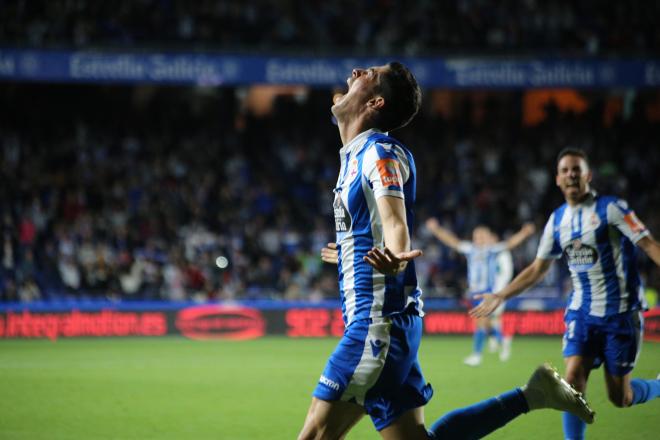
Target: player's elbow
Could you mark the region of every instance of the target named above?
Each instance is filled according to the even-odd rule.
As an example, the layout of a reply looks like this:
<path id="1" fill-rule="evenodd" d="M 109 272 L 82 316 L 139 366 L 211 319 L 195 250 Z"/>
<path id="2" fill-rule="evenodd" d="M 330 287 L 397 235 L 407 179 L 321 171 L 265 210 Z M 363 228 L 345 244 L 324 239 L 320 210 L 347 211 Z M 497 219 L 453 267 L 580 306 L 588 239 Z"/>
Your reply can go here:
<path id="1" fill-rule="evenodd" d="M 549 266 L 544 260 L 537 259 L 529 266 L 528 279 L 531 284 L 535 284 L 543 278 L 546 274 L 548 272 Z"/>

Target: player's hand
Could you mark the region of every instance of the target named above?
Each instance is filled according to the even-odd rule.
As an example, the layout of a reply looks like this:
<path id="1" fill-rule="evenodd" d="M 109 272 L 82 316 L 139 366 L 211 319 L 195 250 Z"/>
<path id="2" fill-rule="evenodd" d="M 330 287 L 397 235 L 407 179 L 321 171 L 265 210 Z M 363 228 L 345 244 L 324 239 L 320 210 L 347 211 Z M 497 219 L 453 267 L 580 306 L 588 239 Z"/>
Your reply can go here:
<path id="1" fill-rule="evenodd" d="M 489 316 L 491 314 L 503 303 L 502 297 L 495 293 L 488 293 L 484 294 L 478 294 L 473 297 L 477 300 L 481 299 L 482 301 L 475 307 L 470 310 L 469 313 L 470 316 L 476 318 Z"/>
<path id="2" fill-rule="evenodd" d="M 427 219 L 425 223 L 426 228 L 430 231 L 433 231 L 438 228 L 439 224 L 438 220 L 436 218 L 432 217 L 428 219 Z"/>
<path id="3" fill-rule="evenodd" d="M 522 227 L 522 229 L 526 236 L 527 235 L 532 235 L 536 230 L 535 224 L 531 222 L 526 222 Z"/>
<path id="4" fill-rule="evenodd" d="M 399 253 L 395 255 L 392 251 L 385 247 L 381 250 L 375 247 L 366 253 L 368 254 L 364 258 L 364 260 L 377 270 L 386 275 L 397 275 L 404 270 L 408 262 L 422 255 L 422 251 L 418 249 Z"/>
<path id="5" fill-rule="evenodd" d="M 321 258 L 324 262 L 332 264 L 338 264 L 338 252 L 336 243 L 328 243 L 327 246 L 321 249 Z"/>

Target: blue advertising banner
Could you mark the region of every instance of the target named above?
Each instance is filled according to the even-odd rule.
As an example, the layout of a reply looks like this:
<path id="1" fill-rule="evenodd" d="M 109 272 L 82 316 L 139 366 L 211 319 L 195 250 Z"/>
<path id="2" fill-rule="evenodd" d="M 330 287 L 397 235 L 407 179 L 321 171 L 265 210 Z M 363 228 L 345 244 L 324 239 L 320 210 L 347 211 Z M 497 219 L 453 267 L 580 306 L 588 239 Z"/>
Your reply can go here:
<path id="1" fill-rule="evenodd" d="M 101 83 L 145 83 L 199 85 L 206 86 L 255 84 L 296 84 L 322 87 L 343 85 L 352 68 L 383 64 L 391 60 L 380 57 L 303 57 L 239 55 L 212 53 L 176 53 L 89 51 L 65 51 L 0 49 L 0 81 L 19 81 Z M 603 59 L 570 59 L 482 58 L 404 58 L 398 58 L 412 68 L 422 86 L 442 88 L 536 88 L 559 87 L 594 88 L 621 87 L 660 87 L 660 60 L 640 59 L 617 60 Z"/>

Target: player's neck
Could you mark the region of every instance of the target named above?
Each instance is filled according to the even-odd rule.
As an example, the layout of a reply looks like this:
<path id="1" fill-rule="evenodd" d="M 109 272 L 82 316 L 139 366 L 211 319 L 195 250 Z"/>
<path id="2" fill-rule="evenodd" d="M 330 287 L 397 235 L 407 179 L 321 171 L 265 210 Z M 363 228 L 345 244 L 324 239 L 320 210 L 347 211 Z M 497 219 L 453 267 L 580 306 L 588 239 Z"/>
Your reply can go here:
<path id="1" fill-rule="evenodd" d="M 587 190 L 584 193 L 571 198 L 567 197 L 566 196 L 566 201 L 569 206 L 573 207 L 578 205 L 582 203 L 588 198 L 591 193 L 591 191 L 587 186 Z"/>
<path id="2" fill-rule="evenodd" d="M 369 129 L 374 128 L 364 117 L 356 117 L 358 118 L 351 119 L 344 121 L 338 120 L 338 126 L 341 140 L 344 147 L 346 145 L 361 133 Z"/>

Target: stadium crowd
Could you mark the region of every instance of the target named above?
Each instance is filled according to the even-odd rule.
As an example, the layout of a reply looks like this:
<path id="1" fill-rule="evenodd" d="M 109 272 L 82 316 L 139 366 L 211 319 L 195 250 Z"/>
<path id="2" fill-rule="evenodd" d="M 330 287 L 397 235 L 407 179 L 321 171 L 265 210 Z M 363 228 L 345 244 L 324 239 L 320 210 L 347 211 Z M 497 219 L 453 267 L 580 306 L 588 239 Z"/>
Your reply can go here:
<path id="1" fill-rule="evenodd" d="M 318 250 L 333 238 L 332 191 L 337 175 L 339 139 L 329 113 L 331 90 L 302 90 L 278 95 L 267 110 L 250 108 L 251 89 L 25 85 L 3 84 L 0 91 L 4 105 L 0 111 L 0 217 L 3 225 L 0 252 L 0 300 L 5 301 L 75 298 L 195 300 L 257 298 L 318 299 L 336 297 L 336 269 L 320 262 Z M 550 102 L 541 121 L 532 124 L 523 120 L 523 92 L 435 92 L 427 93 L 426 106 L 411 126 L 397 134 L 414 151 L 419 175 L 416 242 L 427 254 L 417 262 L 421 283 L 429 296 L 457 296 L 465 285 L 464 261 L 457 255 L 438 245 L 423 227 L 423 220 L 433 214 L 465 238 L 476 224 L 486 223 L 505 236 L 530 219 L 540 228 L 562 197 L 553 182 L 555 152 L 567 145 L 582 147 L 591 153 L 599 190 L 624 195 L 653 232 L 660 232 L 660 219 L 653 207 L 660 206 L 656 185 L 660 152 L 652 143 L 660 137 L 657 90 L 630 95 L 619 113 L 607 117 L 607 94 L 593 92 L 584 96 L 589 108 L 583 112 L 562 111 Z M 536 242 L 532 240 L 515 255 L 518 267 L 534 256 Z M 660 280 L 642 259 L 643 272 Z"/>
<path id="2" fill-rule="evenodd" d="M 0 44 L 8 45 L 85 47 L 102 46 L 132 47 L 136 45 L 185 45 L 189 49 L 191 43 L 200 48 L 239 50 L 275 50 L 342 51 L 348 50 L 352 53 L 387 54 L 392 52 L 411 55 L 457 51 L 464 52 L 531 51 L 550 53 L 558 52 L 585 55 L 616 53 L 657 52 L 660 47 L 660 32 L 655 17 L 660 16 L 660 2 L 644 0 L 617 2 L 607 7 L 597 0 L 508 0 L 495 2 L 478 0 L 416 1 L 413 8 L 406 0 L 373 0 L 358 2 L 343 0 L 209 0 L 191 2 L 182 0 L 124 0 L 109 2 L 86 0 L 1 0 L 0 8 Z"/>

